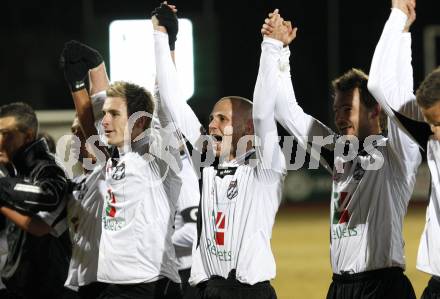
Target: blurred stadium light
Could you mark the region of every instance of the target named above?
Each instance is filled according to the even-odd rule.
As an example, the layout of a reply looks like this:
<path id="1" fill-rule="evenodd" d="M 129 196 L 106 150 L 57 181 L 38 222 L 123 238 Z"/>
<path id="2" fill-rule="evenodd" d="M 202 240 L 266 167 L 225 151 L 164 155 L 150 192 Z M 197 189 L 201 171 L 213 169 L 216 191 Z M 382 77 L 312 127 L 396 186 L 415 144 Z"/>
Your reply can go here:
<path id="1" fill-rule="evenodd" d="M 155 66 L 153 32 L 153 28 L 151 20 L 116 20 L 111 23 L 109 27 L 110 61 L 110 75 L 111 81 L 116 81 L 120 80 L 129 81 L 145 87 L 150 91 L 154 91 L 155 75 Z M 194 65 L 193 42 L 193 35 L 192 22 L 187 19 L 179 19 L 179 31 L 176 46 L 176 65 L 180 84 L 179 88 L 184 98 L 188 100 L 194 94 Z"/>

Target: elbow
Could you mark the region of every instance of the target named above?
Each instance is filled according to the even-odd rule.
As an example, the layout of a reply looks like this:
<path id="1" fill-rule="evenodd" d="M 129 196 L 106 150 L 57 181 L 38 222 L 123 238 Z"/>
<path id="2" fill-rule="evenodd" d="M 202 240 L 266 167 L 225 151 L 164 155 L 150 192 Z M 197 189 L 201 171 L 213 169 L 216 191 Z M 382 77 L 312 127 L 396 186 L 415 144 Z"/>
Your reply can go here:
<path id="1" fill-rule="evenodd" d="M 50 226 L 45 222 L 37 216 L 33 216 L 28 223 L 26 231 L 32 235 L 38 237 L 42 237 L 50 233 L 51 231 L 51 226 Z"/>
<path id="2" fill-rule="evenodd" d="M 29 229 L 28 232 L 29 233 L 34 236 L 37 237 L 42 237 L 50 233 L 50 229 L 40 229 L 32 228 L 34 229 Z"/>
<path id="3" fill-rule="evenodd" d="M 265 118 L 260 116 L 255 116 L 254 114 L 253 119 L 253 124 L 254 128 L 258 128 L 262 126 L 263 123 Z"/>
<path id="4" fill-rule="evenodd" d="M 252 116 L 254 121 L 254 124 L 262 123 L 262 122 L 270 117 L 270 110 L 268 109 L 260 109 L 264 107 L 259 107 L 258 103 L 254 103 L 252 112 Z"/>

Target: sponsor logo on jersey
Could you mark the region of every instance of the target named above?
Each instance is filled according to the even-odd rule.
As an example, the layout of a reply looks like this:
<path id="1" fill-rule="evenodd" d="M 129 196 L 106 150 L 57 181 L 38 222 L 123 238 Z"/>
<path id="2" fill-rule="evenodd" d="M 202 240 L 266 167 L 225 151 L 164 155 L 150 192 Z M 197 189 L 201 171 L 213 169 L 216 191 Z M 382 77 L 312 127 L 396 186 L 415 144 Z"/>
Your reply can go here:
<path id="1" fill-rule="evenodd" d="M 116 214 L 116 207 L 114 206 L 116 203 L 116 198 L 111 189 L 108 189 L 108 191 L 106 197 L 106 209 L 105 207 L 106 216 L 114 218 Z"/>
<path id="2" fill-rule="evenodd" d="M 117 231 L 121 229 L 125 226 L 125 220 L 117 217 L 116 218 L 112 218 L 105 216 L 102 217 L 103 225 L 104 229 L 107 230 L 113 231 Z"/>
<path id="3" fill-rule="evenodd" d="M 341 225 L 337 225 L 332 228 L 332 238 L 333 240 L 345 238 L 349 237 L 353 237 L 358 235 L 357 227 L 349 228 L 345 223 Z"/>
<path id="4" fill-rule="evenodd" d="M 333 195 L 334 208 L 333 215 L 333 224 L 339 224 L 346 223 L 350 220 L 351 215 L 347 207 L 351 199 L 351 195 L 349 196 L 348 197 L 348 192 L 334 192 Z"/>
<path id="5" fill-rule="evenodd" d="M 230 168 L 221 168 L 217 169 L 217 171 L 216 175 L 221 177 L 222 178 L 228 175 L 234 175 L 237 169 L 237 167 L 232 167 Z"/>
<path id="6" fill-rule="evenodd" d="M 230 182 L 227 192 L 227 198 L 231 200 L 237 196 L 238 192 L 238 187 L 237 180 L 234 180 Z"/>
<path id="7" fill-rule="evenodd" d="M 226 231 L 225 226 L 226 228 L 226 217 L 225 213 L 221 212 L 217 212 L 217 213 L 214 218 L 214 224 L 215 222 L 214 229 L 214 239 L 216 244 L 222 246 L 224 245 L 225 231 Z"/>
<path id="8" fill-rule="evenodd" d="M 108 189 L 105 200 L 105 214 L 102 218 L 103 224 L 104 229 L 107 230 L 113 231 L 117 231 L 121 229 L 125 226 L 125 221 L 122 217 L 117 217 L 117 210 L 115 206 L 115 205 L 117 201 L 115 196 L 111 189 Z"/>
<path id="9" fill-rule="evenodd" d="M 214 256 L 220 261 L 232 261 L 232 252 L 218 247 L 219 246 L 224 246 L 225 242 L 225 236 L 227 224 L 226 222 L 227 220 L 225 212 L 218 211 L 216 214 L 213 210 L 212 214 L 213 224 L 213 229 L 214 233 L 213 240 L 207 237 L 207 244 L 206 248 L 209 253 Z"/>
<path id="10" fill-rule="evenodd" d="M 219 261 L 226 262 L 232 261 L 232 251 L 223 250 L 218 248 L 214 242 L 208 238 L 207 239 L 207 251 L 212 255 L 216 257 Z"/>

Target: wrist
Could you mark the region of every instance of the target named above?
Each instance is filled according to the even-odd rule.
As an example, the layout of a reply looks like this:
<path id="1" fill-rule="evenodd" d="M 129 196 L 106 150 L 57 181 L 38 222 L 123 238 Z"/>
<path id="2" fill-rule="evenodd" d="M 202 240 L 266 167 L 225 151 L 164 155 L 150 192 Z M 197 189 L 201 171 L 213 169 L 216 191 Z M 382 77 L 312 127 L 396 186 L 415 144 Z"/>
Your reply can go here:
<path id="1" fill-rule="evenodd" d="M 80 91 L 85 89 L 86 88 L 86 84 L 85 84 L 84 80 L 77 80 L 79 81 L 69 82 L 69 86 L 72 93 Z"/>
<path id="2" fill-rule="evenodd" d="M 158 25 L 154 27 L 154 30 L 168 34 L 166 33 L 168 33 L 165 27 L 160 25 Z"/>

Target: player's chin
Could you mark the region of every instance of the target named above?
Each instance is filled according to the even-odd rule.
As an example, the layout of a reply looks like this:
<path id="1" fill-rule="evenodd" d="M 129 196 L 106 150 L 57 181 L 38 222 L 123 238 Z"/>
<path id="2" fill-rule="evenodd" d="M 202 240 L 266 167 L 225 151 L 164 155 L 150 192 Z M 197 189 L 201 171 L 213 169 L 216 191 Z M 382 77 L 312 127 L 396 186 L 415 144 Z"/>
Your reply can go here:
<path id="1" fill-rule="evenodd" d="M 213 146 L 212 151 L 216 158 L 219 158 L 221 155 L 221 146 Z"/>
<path id="2" fill-rule="evenodd" d="M 123 141 L 118 140 L 118 139 L 110 137 L 107 137 L 107 141 L 108 145 L 113 146 L 119 147 L 123 146 Z"/>

